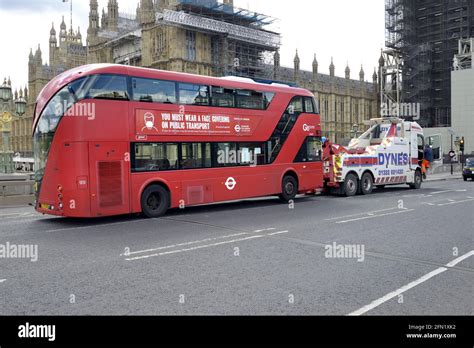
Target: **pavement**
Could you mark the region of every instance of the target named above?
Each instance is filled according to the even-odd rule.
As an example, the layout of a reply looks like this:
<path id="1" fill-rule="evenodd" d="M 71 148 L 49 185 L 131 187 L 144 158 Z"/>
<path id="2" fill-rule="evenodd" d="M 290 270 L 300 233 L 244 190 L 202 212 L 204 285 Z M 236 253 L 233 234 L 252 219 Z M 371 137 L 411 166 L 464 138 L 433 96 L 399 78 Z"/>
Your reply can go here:
<path id="1" fill-rule="evenodd" d="M 156 219 L 128 216 L 84 220 L 39 215 L 28 206 L 0 208 L 0 249 L 31 245 L 30 254 L 22 258 L 0 258 L 0 315 L 164 315 L 168 314 L 195 315 L 249 315 L 473 315 L 474 261 L 473 231 L 474 182 L 458 180 L 425 181 L 421 189 L 413 190 L 404 185 L 375 190 L 372 195 L 347 198 L 323 195 L 298 197 L 293 204 L 285 204 L 272 197 L 170 211 L 164 218 Z"/>

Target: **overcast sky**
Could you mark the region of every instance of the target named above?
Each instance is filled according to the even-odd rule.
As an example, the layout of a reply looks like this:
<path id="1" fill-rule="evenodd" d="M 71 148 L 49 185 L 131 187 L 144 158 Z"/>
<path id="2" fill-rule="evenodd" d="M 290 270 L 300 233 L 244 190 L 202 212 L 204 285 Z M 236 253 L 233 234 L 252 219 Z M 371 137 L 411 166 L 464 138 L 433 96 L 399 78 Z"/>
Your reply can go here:
<path id="1" fill-rule="evenodd" d="M 268 28 L 282 33 L 281 65 L 292 67 L 295 50 L 298 49 L 302 69 L 310 71 L 314 54 L 316 53 L 320 72 L 328 74 L 331 57 L 333 57 L 337 76 L 344 76 L 345 65 L 349 62 L 352 78 L 357 78 L 362 63 L 364 67 L 366 80 L 370 81 L 384 43 L 384 0 L 234 0 L 234 5 L 281 19 L 278 23 Z M 10 75 L 14 89 L 27 84 L 27 67 L 29 50 L 33 47 L 33 54 L 40 43 L 44 63 L 49 59 L 48 48 L 49 33 L 53 20 L 57 34 L 63 14 L 69 30 L 69 3 L 64 3 L 60 0 L 0 0 L 0 24 L 2 29 L 0 63 L 0 78 Z M 84 44 L 87 35 L 89 4 L 89 0 L 73 0 L 73 26 L 75 31 L 80 26 Z M 119 0 L 119 12 L 134 13 L 139 0 Z M 99 8 L 107 7 L 107 0 L 99 0 Z"/>

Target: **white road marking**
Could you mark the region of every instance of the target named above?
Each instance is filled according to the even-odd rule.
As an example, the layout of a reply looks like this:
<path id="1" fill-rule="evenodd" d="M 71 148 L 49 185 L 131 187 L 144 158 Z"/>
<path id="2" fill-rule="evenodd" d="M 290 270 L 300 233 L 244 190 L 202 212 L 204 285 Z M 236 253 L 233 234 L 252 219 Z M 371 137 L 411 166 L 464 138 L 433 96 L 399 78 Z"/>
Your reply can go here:
<path id="1" fill-rule="evenodd" d="M 255 233 L 259 233 L 261 232 L 275 230 L 275 228 L 268 228 L 264 229 L 261 229 L 252 231 Z"/>
<path id="2" fill-rule="evenodd" d="M 200 245 L 195 247 L 174 250 L 158 253 L 153 254 L 134 257 L 129 257 L 124 260 L 130 261 L 153 257 L 166 255 L 194 250 L 226 244 L 238 242 L 261 237 L 272 236 L 289 232 L 288 230 L 284 230 L 265 234 L 253 235 L 243 238 L 209 244 Z M 249 232 L 244 232 L 237 234 L 217 237 L 205 239 L 198 241 L 196 241 L 178 244 L 151 249 L 131 252 L 127 254 L 121 254 L 121 256 L 127 256 L 135 254 L 161 250 L 165 249 L 169 249 L 175 247 L 195 244 L 207 241 L 215 240 L 232 237 L 232 236 L 247 235 L 252 234 Z M 266 230 L 275 230 L 273 228 Z"/>
<path id="3" fill-rule="evenodd" d="M 239 233 L 221 236 L 209 238 L 188 242 L 181 243 L 149 249 L 130 252 L 126 254 L 124 253 L 119 256 L 126 256 L 143 253 L 151 252 L 178 247 L 186 246 L 196 244 L 213 241 L 221 239 L 236 237 L 250 234 L 250 232 L 243 232 Z M 275 230 L 275 228 L 267 228 L 253 231 L 253 233 L 259 233 L 264 231 L 268 231 Z M 286 232 L 288 231 L 283 231 Z"/>
<path id="4" fill-rule="evenodd" d="M 248 237 L 221 242 L 211 244 L 207 244 L 194 247 L 185 249 L 181 249 L 175 250 L 159 253 L 148 255 L 139 256 L 132 258 L 127 258 L 124 260 L 129 261 L 130 261 L 160 256 L 178 253 L 196 250 L 199 249 L 217 246 L 227 244 L 244 241 L 257 238 L 261 238 L 265 236 L 263 235 L 253 235 L 255 236 L 250 236 Z"/>
<path id="5" fill-rule="evenodd" d="M 465 192 L 468 190 L 464 189 L 462 190 L 448 190 L 433 192 L 431 192 L 432 195 L 437 194 L 452 192 Z"/>
<path id="6" fill-rule="evenodd" d="M 394 212 L 381 214 L 368 216 L 351 219 L 347 220 L 339 221 L 335 222 L 338 224 L 346 223 L 356 221 L 362 220 L 379 217 L 393 215 L 397 214 L 410 212 L 416 210 L 414 209 L 404 209 L 402 210 L 396 211 Z"/>
<path id="7" fill-rule="evenodd" d="M 287 233 L 290 231 L 284 230 L 286 231 L 282 231 L 270 233 L 267 235 L 270 236 L 281 234 Z"/>
<path id="8" fill-rule="evenodd" d="M 396 209 L 398 209 L 397 207 L 393 207 L 393 208 L 384 209 L 380 210 L 365 212 L 348 215 L 331 218 L 325 219 L 325 221 L 328 221 L 342 219 L 357 216 L 362 215 L 366 215 L 375 213 L 388 211 Z"/>
<path id="9" fill-rule="evenodd" d="M 355 311 L 348 314 L 350 316 L 358 316 L 364 314 L 373 309 L 377 307 L 391 299 L 424 282 L 437 275 L 444 272 L 449 269 L 453 267 L 462 261 L 473 255 L 474 255 L 474 250 L 471 251 L 461 256 L 450 262 L 443 267 L 438 268 L 431 272 L 404 286 L 394 291 L 389 293 L 382 297 L 359 309 Z"/>
<path id="10" fill-rule="evenodd" d="M 6 279 L 0 279 L 0 283 L 2 283 L 6 281 Z"/>
<path id="11" fill-rule="evenodd" d="M 126 254 L 121 254 L 121 256 L 127 256 L 142 253 L 152 252 L 160 250 L 168 249 L 176 247 L 179 247 L 207 242 L 221 239 L 235 237 L 244 235 L 248 235 L 250 233 L 245 232 L 234 234 L 222 236 L 210 238 L 194 241 L 182 243 L 155 248 L 130 252 Z"/>
<path id="12" fill-rule="evenodd" d="M 438 204 L 438 206 L 443 206 L 455 204 L 468 202 L 473 201 L 474 201 L 474 199 L 469 199 L 465 200 L 457 201 L 452 201 L 448 203 Z"/>
<path id="13" fill-rule="evenodd" d="M 0 214 L 0 217 L 11 216 L 19 217 L 20 216 L 30 215 L 34 213 L 29 212 L 25 212 L 27 213 L 14 213 Z"/>

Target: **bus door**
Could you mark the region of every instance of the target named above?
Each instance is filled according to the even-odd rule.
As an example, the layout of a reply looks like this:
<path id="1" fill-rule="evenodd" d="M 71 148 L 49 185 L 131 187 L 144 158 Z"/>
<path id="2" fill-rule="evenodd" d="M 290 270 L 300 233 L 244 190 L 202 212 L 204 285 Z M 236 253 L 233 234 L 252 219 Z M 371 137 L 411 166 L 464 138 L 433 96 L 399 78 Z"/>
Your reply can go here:
<path id="1" fill-rule="evenodd" d="M 130 212 L 129 179 L 130 168 L 129 151 L 129 146 L 127 142 L 89 142 L 89 161 L 91 184 L 91 216 L 100 216 L 126 214 Z"/>

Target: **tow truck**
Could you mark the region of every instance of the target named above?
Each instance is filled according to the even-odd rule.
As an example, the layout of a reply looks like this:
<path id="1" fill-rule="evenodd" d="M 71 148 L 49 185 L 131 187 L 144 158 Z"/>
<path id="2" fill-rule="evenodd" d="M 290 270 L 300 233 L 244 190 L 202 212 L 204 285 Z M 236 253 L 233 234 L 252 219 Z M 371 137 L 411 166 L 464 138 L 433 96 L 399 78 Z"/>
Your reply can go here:
<path id="1" fill-rule="evenodd" d="M 401 119 L 396 117 L 373 118 L 365 122 L 370 128 L 360 136 L 351 140 L 348 146 L 342 146 L 326 140 L 323 145 L 324 181 L 325 189 L 331 192 L 347 196 L 353 196 L 357 194 L 367 195 L 371 193 L 375 187 L 383 188 L 387 185 L 395 185 L 406 184 L 415 189 L 420 189 L 423 179 L 423 172 L 422 167 L 424 144 L 423 130 L 418 123 Z"/>

